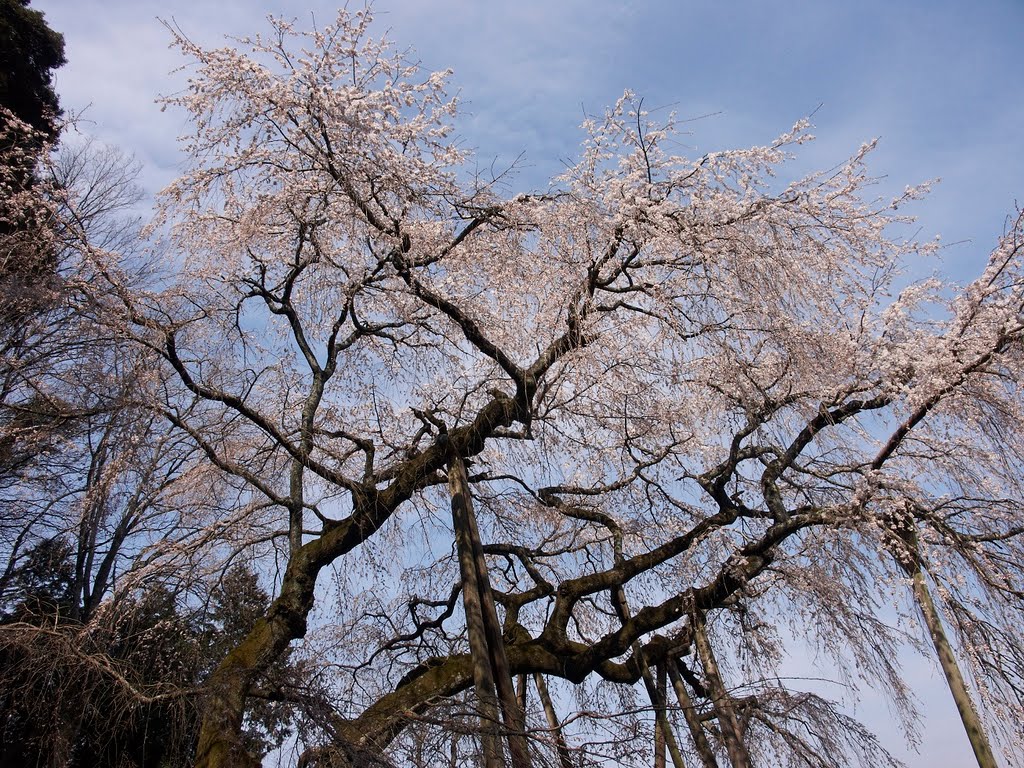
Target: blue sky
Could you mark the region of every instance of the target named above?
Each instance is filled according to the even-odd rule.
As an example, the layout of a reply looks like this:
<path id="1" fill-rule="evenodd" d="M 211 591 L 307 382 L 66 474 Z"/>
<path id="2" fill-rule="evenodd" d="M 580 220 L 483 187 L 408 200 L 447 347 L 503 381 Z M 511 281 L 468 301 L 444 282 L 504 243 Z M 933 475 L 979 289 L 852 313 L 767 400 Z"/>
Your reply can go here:
<path id="1" fill-rule="evenodd" d="M 615 2 L 600 0 L 525 0 L 503 4 L 452 0 L 383 0 L 376 5 L 378 21 L 402 47 L 412 46 L 427 69 L 454 68 L 453 84 L 464 102 L 459 132 L 483 165 L 505 166 L 523 154 L 516 189 L 542 188 L 575 152 L 583 112 L 599 113 L 628 87 L 644 97 L 646 106 L 673 108 L 682 119 L 695 118 L 681 144 L 687 154 L 765 143 L 813 111 L 818 140 L 802 152 L 800 168 L 831 167 L 874 136 L 882 139 L 871 163 L 885 197 L 928 178 L 943 179 L 929 198 L 916 207 L 924 237 L 940 234 L 947 245 L 941 265 L 911 265 L 918 274 L 938 269 L 964 281 L 978 272 L 1016 203 L 1024 204 L 1024 0 L 896 0 L 756 2 L 752 0 Z M 177 88 L 170 71 L 180 63 L 158 18 L 173 19 L 194 41 L 219 44 L 222 35 L 258 31 L 267 12 L 326 23 L 334 17 L 334 4 L 308 0 L 305 4 L 227 0 L 199 3 L 176 0 L 32 0 L 54 28 L 66 36 L 68 64 L 55 78 L 66 111 L 86 110 L 86 130 L 135 154 L 144 166 L 142 183 L 153 192 L 172 178 L 179 159 L 174 138 L 181 128 L 180 115 L 161 113 L 153 98 Z M 911 766 L 953 767 L 971 762 L 954 712 L 930 662 L 908 658 L 906 663 L 926 707 L 922 752 L 905 756 Z M 889 746 L 902 754 L 884 704 L 868 693 L 857 712 L 886 735 Z"/>

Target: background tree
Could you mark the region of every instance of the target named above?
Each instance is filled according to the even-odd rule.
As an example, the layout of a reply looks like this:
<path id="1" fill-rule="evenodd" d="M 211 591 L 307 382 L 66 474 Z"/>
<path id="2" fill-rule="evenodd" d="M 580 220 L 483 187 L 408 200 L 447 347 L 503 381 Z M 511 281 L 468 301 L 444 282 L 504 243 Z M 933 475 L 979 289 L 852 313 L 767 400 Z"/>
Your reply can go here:
<path id="1" fill-rule="evenodd" d="M 48 26 L 42 13 L 29 7 L 29 0 L 3 0 L 0 4 L 0 105 L 31 126 L 49 140 L 55 139 L 59 129 L 56 121 L 60 114 L 58 99 L 52 84 L 52 71 L 66 63 L 63 37 Z"/>
<path id="2" fill-rule="evenodd" d="M 11 118 L 0 175 L 11 181 L 23 170 L 35 180 L 0 199 L 0 210 L 17 221 L 39 223 L 33 233 L 23 226 L 3 242 L 11 259 L 21 258 L 25 242 L 46 252 L 52 271 L 43 287 L 47 300 L 26 305 L 18 293 L 9 305 L 19 321 L 0 332 L 0 663 L 5 692 L 0 705 L 3 765 L 115 765 L 126 759 L 141 765 L 188 764 L 194 748 L 195 708 L 184 695 L 197 687 L 210 667 L 199 663 L 211 632 L 194 626 L 195 602 L 209 592 L 209 585 L 183 594 L 188 572 L 179 566 L 172 576 L 148 566 L 148 548 L 156 541 L 168 542 L 177 528 L 188 526 L 192 512 L 216 501 L 218 483 L 196 478 L 195 446 L 169 429 L 150 407 L 151 365 L 100 321 L 102 275 L 114 257 L 121 287 L 152 279 L 152 267 L 135 251 L 139 226 L 124 214 L 140 199 L 133 181 L 135 164 L 114 150 L 72 138 L 59 152 L 29 153 L 22 138 L 33 133 L 31 126 Z"/>
<path id="3" fill-rule="evenodd" d="M 68 619 L 75 580 L 73 552 L 64 542 L 50 540 L 37 547 L 16 575 L 18 591 L 14 609 L 0 625 L 0 674 L 6 685 L 0 704 L 0 765 L 81 766 L 189 766 L 192 762 L 198 729 L 198 691 L 225 649 L 241 639 L 266 607 L 269 599 L 252 572 L 241 566 L 232 567 L 199 605 L 189 605 L 163 585 L 152 586 L 107 608 L 108 615 L 82 624 Z M 296 726 L 282 697 L 308 695 L 311 690 L 300 665 L 282 659 L 268 672 L 242 734 L 248 749 L 261 756 L 290 735 Z"/>
<path id="4" fill-rule="evenodd" d="M 132 162 L 110 150 L 83 143 L 34 161 L 41 184 L 5 199 L 1 205 L 9 210 L 34 208 L 33 216 L 46 222 L 37 233 L 39 245 L 56 258 L 53 289 L 46 301 L 20 316 L 18 325 L 4 329 L 0 346 L 0 497 L 6 510 L 0 529 L 3 543 L 0 594 L 4 594 L 7 580 L 25 554 L 43 540 L 59 538 L 76 550 L 75 620 L 91 612 L 106 593 L 127 539 L 168 510 L 159 502 L 188 452 L 140 404 L 147 381 L 145 360 L 119 342 L 97 321 L 94 285 L 103 267 L 75 245 L 86 238 L 94 247 L 127 245 L 138 228 L 122 214 L 138 201 L 138 191 L 132 183 Z M 127 270 L 132 252 L 126 251 L 122 278 L 140 279 L 151 272 L 141 260 Z"/>
<path id="5" fill-rule="evenodd" d="M 36 205 L 27 204 L 20 194 L 35 185 L 35 163 L 55 140 L 60 130 L 58 100 L 52 86 L 52 71 L 65 63 L 63 37 L 48 27 L 41 12 L 28 8 L 28 0 L 1 0 L 0 5 L 0 160 L 5 166 L 0 183 L 0 321 L 3 344 L 8 343 L 13 329 L 31 312 L 47 305 L 52 299 L 55 254 L 48 248 L 47 220 Z"/>

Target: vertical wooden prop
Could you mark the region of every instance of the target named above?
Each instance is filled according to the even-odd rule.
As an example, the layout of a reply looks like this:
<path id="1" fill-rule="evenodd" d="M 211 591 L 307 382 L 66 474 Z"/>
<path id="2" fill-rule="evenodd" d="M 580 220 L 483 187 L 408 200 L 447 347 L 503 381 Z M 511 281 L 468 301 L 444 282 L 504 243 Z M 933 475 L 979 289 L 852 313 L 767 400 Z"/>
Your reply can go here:
<path id="1" fill-rule="evenodd" d="M 448 768 L 458 768 L 459 763 L 458 736 L 452 732 L 451 737 L 449 755 L 449 761 Z"/>
<path id="2" fill-rule="evenodd" d="M 685 763 L 667 716 L 665 697 L 661 694 L 639 640 L 632 642 L 631 650 L 638 666 L 655 714 L 656 722 L 655 738 L 656 742 L 656 753 L 659 734 L 675 768 L 685 768 Z M 620 620 L 624 625 L 631 620 L 631 614 L 623 588 L 619 586 L 612 589 L 611 594 L 613 605 L 618 613 Z"/>
<path id="3" fill-rule="evenodd" d="M 481 711 L 482 729 L 481 741 L 486 768 L 502 768 L 503 762 L 498 714 L 500 707 L 514 768 L 531 768 L 525 729 L 525 718 L 514 689 L 478 529 L 473 509 L 465 461 L 454 452 L 449 458 L 448 479 L 452 502 L 453 525 L 463 587 L 463 597 L 476 690 Z"/>
<path id="4" fill-rule="evenodd" d="M 672 658 L 666 664 L 669 677 L 691 734 L 691 738 L 702 764 L 703 768 L 718 768 L 717 760 L 704 731 L 702 723 L 680 673 L 677 659 Z"/>
<path id="5" fill-rule="evenodd" d="M 527 710 L 527 677 L 524 673 L 517 676 L 517 684 L 516 697 L 520 709 L 524 714 Z"/>
<path id="6" fill-rule="evenodd" d="M 481 719 L 481 742 L 485 768 L 504 768 L 500 738 L 496 689 L 484 625 L 480 593 L 468 519 L 471 513 L 471 505 L 466 488 L 465 467 L 460 458 L 449 464 L 448 478 L 452 501 L 453 526 L 462 582 L 463 599 L 472 664 L 474 682 Z"/>
<path id="7" fill-rule="evenodd" d="M 904 552 L 894 547 L 892 553 L 897 562 L 912 580 L 913 593 L 936 651 L 940 665 L 960 716 L 979 768 L 997 768 L 997 764 L 979 714 L 974 704 L 943 626 L 939 612 L 932 597 L 922 566 L 917 530 L 915 522 L 891 523 L 894 534 L 902 541 Z"/>
<path id="8" fill-rule="evenodd" d="M 937 609 L 931 596 L 922 569 L 917 565 L 912 574 L 914 593 L 920 608 L 939 659 L 940 665 L 945 676 L 976 758 L 979 768 L 997 768 L 996 760 L 981 721 L 961 673 L 951 646 L 947 638 Z"/>
<path id="9" fill-rule="evenodd" d="M 751 768 L 751 761 L 744 742 L 742 729 L 737 718 L 732 698 L 724 686 L 714 654 L 707 636 L 704 614 L 698 611 L 693 617 L 694 638 L 697 653 L 703 667 L 724 743 L 733 768 Z"/>
<path id="10" fill-rule="evenodd" d="M 560 722 L 555 711 L 551 697 L 542 675 L 536 672 L 533 677 L 549 728 L 554 738 L 561 768 L 574 768 L 570 751 L 564 738 Z"/>
<path id="11" fill-rule="evenodd" d="M 654 768 L 666 768 L 666 731 L 662 724 L 666 718 L 659 717 L 656 722 L 654 748 Z M 666 693 L 666 673 L 664 663 L 658 663 L 656 667 L 656 682 L 658 694 L 658 702 L 654 704 L 663 708 L 667 702 Z"/>

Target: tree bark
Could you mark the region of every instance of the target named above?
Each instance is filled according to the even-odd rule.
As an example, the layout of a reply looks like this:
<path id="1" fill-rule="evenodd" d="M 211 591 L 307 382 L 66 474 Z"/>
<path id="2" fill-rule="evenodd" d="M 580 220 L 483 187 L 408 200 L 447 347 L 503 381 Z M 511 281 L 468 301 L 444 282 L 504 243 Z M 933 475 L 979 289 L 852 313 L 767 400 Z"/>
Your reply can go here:
<path id="1" fill-rule="evenodd" d="M 282 580 L 281 594 L 271 605 L 266 616 L 258 620 L 245 639 L 225 657 L 211 675 L 206 685 L 207 693 L 196 753 L 196 768 L 258 768 L 260 762 L 249 753 L 242 744 L 241 733 L 245 702 L 255 677 L 281 656 L 292 640 L 305 634 L 307 616 L 312 604 L 317 568 L 307 551 L 293 554 Z"/>

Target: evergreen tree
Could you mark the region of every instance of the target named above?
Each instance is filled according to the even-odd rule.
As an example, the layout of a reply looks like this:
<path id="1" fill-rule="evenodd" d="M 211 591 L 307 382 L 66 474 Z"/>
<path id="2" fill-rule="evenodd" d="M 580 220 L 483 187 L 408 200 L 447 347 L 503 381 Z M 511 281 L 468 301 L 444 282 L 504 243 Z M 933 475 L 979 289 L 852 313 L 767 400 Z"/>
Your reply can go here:
<path id="1" fill-rule="evenodd" d="M 49 144 L 56 140 L 59 129 L 57 121 L 60 111 L 57 96 L 52 86 L 52 71 L 65 63 L 63 36 L 48 27 L 42 13 L 28 8 L 28 0 L 0 0 L 0 163 L 7 167 L 0 168 L 0 320 L 8 329 L 20 326 L 27 317 L 53 304 L 54 275 L 57 270 L 58 255 L 48 242 L 46 217 L 37 206 L 26 205 L 21 197 L 38 183 L 35 166 Z M 0 342 L 6 346 L 18 340 L 18 335 L 5 333 Z"/>
<path id="2" fill-rule="evenodd" d="M 158 584 L 133 598 L 120 601 L 86 625 L 69 620 L 74 569 L 69 545 L 57 537 L 45 540 L 28 552 L 21 566 L 9 577 L 4 602 L 8 610 L 0 614 L 0 676 L 5 682 L 0 699 L 0 768 L 25 765 L 106 768 L 131 765 L 140 768 L 183 768 L 191 764 L 198 736 L 198 704 L 204 682 L 223 654 L 245 637 L 270 601 L 253 570 L 238 565 L 225 573 L 201 608 L 187 609 L 172 589 Z M 264 696 L 256 696 L 244 728 L 243 739 L 250 753 L 264 754 L 289 736 L 294 720 L 285 692 L 302 684 L 302 671 L 285 655 L 257 682 Z"/>
<path id="3" fill-rule="evenodd" d="M 52 71 L 66 63 L 63 36 L 50 28 L 46 23 L 43 13 L 29 8 L 29 0 L 0 0 L 0 106 L 9 110 L 17 117 L 52 139 L 56 137 L 57 130 L 55 120 L 60 114 L 57 96 L 52 87 Z"/>

